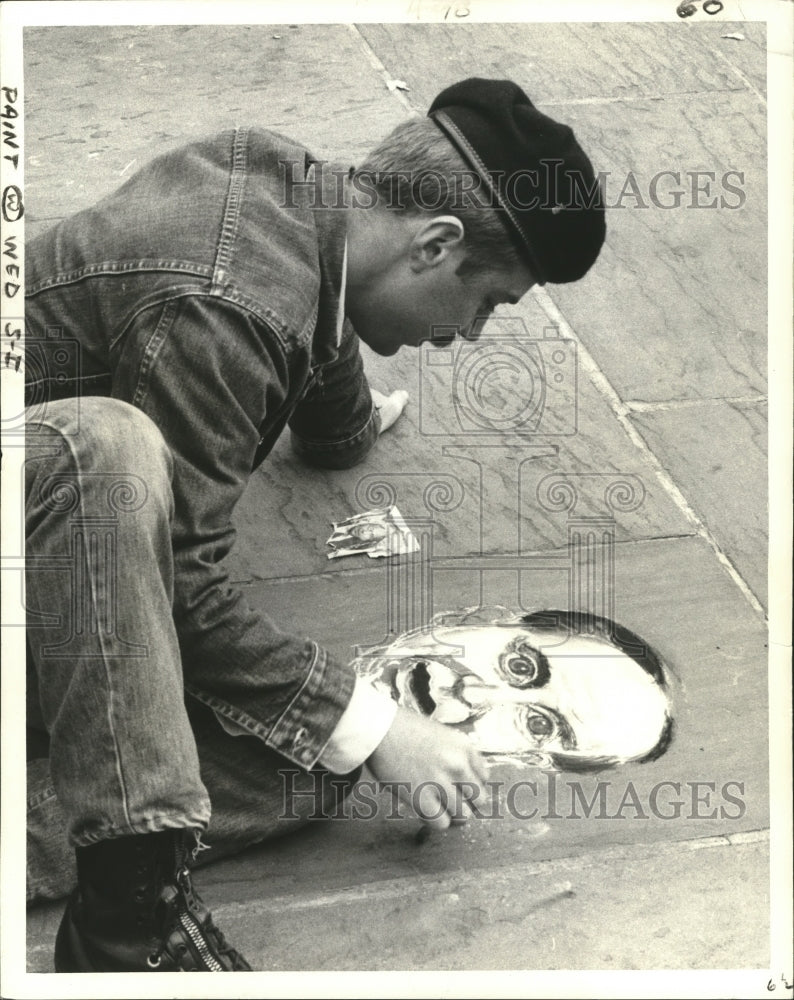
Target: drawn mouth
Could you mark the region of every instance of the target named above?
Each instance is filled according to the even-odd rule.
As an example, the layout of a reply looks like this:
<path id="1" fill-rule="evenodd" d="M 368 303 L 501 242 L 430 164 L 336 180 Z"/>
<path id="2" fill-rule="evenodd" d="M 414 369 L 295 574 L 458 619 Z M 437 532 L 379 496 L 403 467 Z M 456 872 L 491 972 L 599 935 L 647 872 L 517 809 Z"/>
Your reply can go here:
<path id="1" fill-rule="evenodd" d="M 431 716 L 438 706 L 430 693 L 430 675 L 426 663 L 420 661 L 411 672 L 408 685 L 418 708 L 424 715 Z"/>

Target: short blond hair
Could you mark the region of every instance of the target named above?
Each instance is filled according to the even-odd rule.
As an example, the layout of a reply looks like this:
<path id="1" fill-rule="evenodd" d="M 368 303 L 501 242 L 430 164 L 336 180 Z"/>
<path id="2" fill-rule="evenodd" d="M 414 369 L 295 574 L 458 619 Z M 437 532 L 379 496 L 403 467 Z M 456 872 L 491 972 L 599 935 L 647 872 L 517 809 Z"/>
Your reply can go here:
<path id="1" fill-rule="evenodd" d="M 379 203 L 388 210 L 432 215 L 449 214 L 458 217 L 464 226 L 466 257 L 457 270 L 462 276 L 480 270 L 508 270 L 519 264 L 522 258 L 510 229 L 503 223 L 483 182 L 469 167 L 435 123 L 430 118 L 413 118 L 399 125 L 374 149 L 354 173 L 354 183 L 366 185 L 366 189 L 377 194 Z"/>

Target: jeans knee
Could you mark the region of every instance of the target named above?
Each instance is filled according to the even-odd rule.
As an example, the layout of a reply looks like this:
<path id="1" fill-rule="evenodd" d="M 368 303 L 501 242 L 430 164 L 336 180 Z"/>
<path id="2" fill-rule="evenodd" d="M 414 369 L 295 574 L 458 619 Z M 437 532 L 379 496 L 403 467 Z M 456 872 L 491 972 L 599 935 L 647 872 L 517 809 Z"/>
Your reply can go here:
<path id="1" fill-rule="evenodd" d="M 59 456 L 46 460 L 51 472 L 62 472 L 65 465 L 74 465 L 82 474 L 115 476 L 134 491 L 136 480 L 140 480 L 147 490 L 170 483 L 173 469 L 171 453 L 159 429 L 143 411 L 123 401 L 107 397 L 77 397 L 48 404 L 46 413 L 27 426 L 27 451 L 35 457 L 36 445 L 51 442 L 53 437 L 60 438 L 62 446 Z"/>
<path id="2" fill-rule="evenodd" d="M 46 413 L 27 426 L 25 471 L 26 525 L 28 536 L 49 514 L 70 515 L 76 510 L 91 511 L 115 518 L 122 513 L 134 514 L 139 527 L 152 517 L 155 523 L 170 521 L 173 513 L 172 473 L 173 465 L 172 455 L 160 431 L 146 414 L 126 402 L 105 397 L 84 397 L 48 403 Z"/>

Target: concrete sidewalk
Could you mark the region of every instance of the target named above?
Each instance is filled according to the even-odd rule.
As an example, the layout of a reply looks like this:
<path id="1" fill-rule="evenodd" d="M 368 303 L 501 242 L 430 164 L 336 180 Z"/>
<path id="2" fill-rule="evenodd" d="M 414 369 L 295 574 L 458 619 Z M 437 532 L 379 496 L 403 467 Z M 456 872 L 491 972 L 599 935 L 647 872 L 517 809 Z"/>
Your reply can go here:
<path id="1" fill-rule="evenodd" d="M 271 126 L 306 143 L 319 155 L 354 163 L 384 133 L 410 114 L 422 113 L 442 86 L 471 75 L 511 77 L 549 114 L 572 125 L 598 170 L 607 171 L 608 243 L 597 265 L 581 283 L 539 290 L 502 315 L 540 338 L 546 329 L 576 345 L 576 379 L 565 389 L 577 432 L 528 442 L 515 434 L 487 443 L 454 429 L 447 385 L 419 351 L 364 360 L 374 386 L 410 390 L 410 407 L 362 466 L 345 472 L 309 473 L 294 463 L 285 440 L 255 475 L 236 515 L 239 538 L 232 571 L 251 601 L 287 629 L 310 635 L 347 659 L 354 645 L 379 641 L 394 623 L 387 613 L 387 567 L 362 557 L 327 562 L 328 523 L 394 496 L 403 514 L 433 525 L 433 611 L 484 603 L 531 609 L 570 604 L 567 534 L 573 512 L 539 500 L 550 483 L 562 480 L 575 491 L 577 517 L 609 518 L 614 540 L 614 579 L 609 599 L 615 616 L 656 646 L 677 673 L 677 736 L 666 756 L 609 775 L 617 802 L 630 782 L 644 805 L 663 781 L 682 789 L 680 816 L 662 819 L 647 808 L 587 817 L 483 819 L 417 845 L 415 820 L 336 820 L 313 823 L 300 834 L 203 869 L 197 882 L 225 931 L 258 969 L 655 969 L 767 968 L 769 964 L 768 770 L 766 638 L 766 38 L 763 24 L 712 22 L 671 24 L 406 24 L 69 28 L 27 29 L 25 37 L 27 236 L 106 194 L 150 157 L 198 135 L 242 122 Z M 59 904 L 28 913 L 29 971 L 50 971 Z M 506 780 L 547 780 L 532 769 L 495 769 Z M 600 776 L 578 776 L 589 799 Z M 614 483 L 625 493 L 623 503 L 607 496 Z"/>

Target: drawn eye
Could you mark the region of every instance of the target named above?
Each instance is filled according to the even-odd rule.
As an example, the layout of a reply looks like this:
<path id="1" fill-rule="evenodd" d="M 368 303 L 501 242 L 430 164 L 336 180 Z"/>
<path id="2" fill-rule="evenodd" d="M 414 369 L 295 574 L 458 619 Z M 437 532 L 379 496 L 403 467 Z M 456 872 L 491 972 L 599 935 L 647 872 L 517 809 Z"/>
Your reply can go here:
<path id="1" fill-rule="evenodd" d="M 525 706 L 523 710 L 516 715 L 515 724 L 524 742 L 530 749 L 542 747 L 553 741 L 559 740 L 562 735 L 560 726 L 554 717 L 546 714 L 535 707 Z"/>
<path id="2" fill-rule="evenodd" d="M 504 663 L 504 667 L 507 673 L 509 679 L 514 686 L 521 687 L 528 686 L 533 683 L 538 674 L 537 661 L 533 656 L 512 654 L 507 657 Z"/>
<path id="3" fill-rule="evenodd" d="M 503 679 L 513 687 L 522 688 L 543 686 L 549 679 L 550 674 L 548 664 L 542 653 L 536 649 L 534 645 L 524 637 L 517 637 L 509 643 L 499 656 L 498 669 Z"/>
<path id="4" fill-rule="evenodd" d="M 527 727 L 529 731 L 533 736 L 547 738 L 553 734 L 555 728 L 553 722 L 545 716 L 539 715 L 531 715 L 527 723 Z"/>

